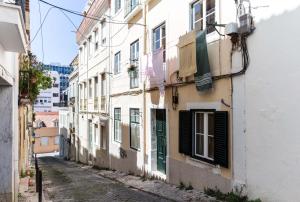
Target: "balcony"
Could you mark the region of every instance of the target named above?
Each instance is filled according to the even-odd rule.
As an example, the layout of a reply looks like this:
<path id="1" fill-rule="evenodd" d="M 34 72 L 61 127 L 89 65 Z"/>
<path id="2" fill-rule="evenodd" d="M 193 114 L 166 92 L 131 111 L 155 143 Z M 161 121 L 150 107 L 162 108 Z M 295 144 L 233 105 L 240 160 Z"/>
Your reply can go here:
<path id="1" fill-rule="evenodd" d="M 105 96 L 101 96 L 101 111 L 106 111 L 106 97 Z"/>
<path id="2" fill-rule="evenodd" d="M 20 6 L 12 5 L 0 2 L 0 14 L 1 12 L 0 19 L 0 42 L 6 51 L 23 53 L 25 52 L 27 40 L 25 32 L 25 27 L 22 12 Z"/>
<path id="3" fill-rule="evenodd" d="M 98 104 L 99 106 L 98 101 L 98 97 L 95 97 L 94 100 L 94 110 L 97 111 L 98 109 Z"/>
<path id="4" fill-rule="evenodd" d="M 125 0 L 125 9 L 124 7 L 125 15 L 125 21 L 128 21 L 135 16 L 138 12 L 142 10 L 141 0 Z"/>

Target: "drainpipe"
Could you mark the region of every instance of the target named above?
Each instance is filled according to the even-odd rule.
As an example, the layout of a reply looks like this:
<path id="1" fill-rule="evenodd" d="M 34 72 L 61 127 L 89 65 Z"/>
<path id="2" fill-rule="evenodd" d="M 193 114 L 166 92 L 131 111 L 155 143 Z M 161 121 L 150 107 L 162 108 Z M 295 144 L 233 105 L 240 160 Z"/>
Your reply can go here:
<path id="1" fill-rule="evenodd" d="M 108 42 L 109 42 L 108 51 L 109 57 L 108 55 L 109 60 L 109 64 L 108 84 L 109 87 L 107 88 L 109 89 L 107 95 L 108 93 L 108 104 L 107 109 L 109 114 L 108 115 L 109 119 L 108 124 L 108 134 L 106 140 L 107 144 L 108 143 L 106 147 L 108 156 L 109 156 L 109 168 L 112 168 L 112 165 L 110 151 L 110 135 L 112 130 L 111 129 L 111 117 L 112 111 L 111 106 L 111 75 L 112 71 L 111 60 L 111 23 L 108 23 L 108 27 L 109 31 L 108 38 L 109 39 Z M 110 0 L 109 2 L 109 16 L 111 20 L 111 15 Z"/>
<path id="2" fill-rule="evenodd" d="M 146 154 L 147 156 L 146 145 L 147 140 L 146 131 L 147 133 L 146 126 L 146 96 L 145 91 L 146 83 L 144 78 L 143 80 L 143 123 L 143 140 L 144 138 L 143 147 L 143 174 L 145 177 L 146 173 L 146 167 L 145 169 L 146 161 Z M 146 55 L 147 53 L 147 30 L 146 26 L 145 26 L 144 27 L 144 51 L 143 55 Z M 146 3 L 144 2 L 143 10 L 143 14 L 144 24 L 145 25 L 146 25 Z"/>

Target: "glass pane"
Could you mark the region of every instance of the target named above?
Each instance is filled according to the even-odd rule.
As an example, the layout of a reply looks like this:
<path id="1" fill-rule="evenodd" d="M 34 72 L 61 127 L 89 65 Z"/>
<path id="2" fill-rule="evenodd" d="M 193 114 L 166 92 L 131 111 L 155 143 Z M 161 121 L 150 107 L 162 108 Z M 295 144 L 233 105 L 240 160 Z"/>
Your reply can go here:
<path id="1" fill-rule="evenodd" d="M 196 30 L 203 30 L 203 20 L 200 20 L 198 21 L 194 24 Z"/>
<path id="2" fill-rule="evenodd" d="M 202 133 L 203 135 L 204 131 L 204 114 L 202 113 L 196 113 L 196 133 Z"/>
<path id="3" fill-rule="evenodd" d="M 160 48 L 160 41 L 159 40 L 155 42 L 155 46 L 154 49 L 156 50 Z"/>
<path id="4" fill-rule="evenodd" d="M 203 18 L 203 7 L 202 3 L 198 2 L 200 3 L 195 3 L 194 6 L 194 21 L 196 21 L 202 18 Z"/>
<path id="5" fill-rule="evenodd" d="M 215 22 L 215 13 L 212 14 L 206 17 L 207 23 L 210 24 L 214 24 Z M 212 26 L 208 26 L 207 29 L 207 33 L 210 33 L 214 31 L 214 27 Z"/>
<path id="6" fill-rule="evenodd" d="M 204 153 L 204 136 L 202 135 L 197 134 L 196 137 L 196 151 L 195 151 L 197 155 L 202 155 L 203 157 Z"/>
<path id="7" fill-rule="evenodd" d="M 213 159 L 214 157 L 214 138 L 210 136 L 208 138 L 208 157 Z"/>
<path id="8" fill-rule="evenodd" d="M 209 14 L 215 11 L 215 0 L 207 0 L 206 3 L 206 15 L 210 15 Z"/>
<path id="9" fill-rule="evenodd" d="M 213 136 L 214 134 L 214 114 L 208 114 L 208 134 Z"/>

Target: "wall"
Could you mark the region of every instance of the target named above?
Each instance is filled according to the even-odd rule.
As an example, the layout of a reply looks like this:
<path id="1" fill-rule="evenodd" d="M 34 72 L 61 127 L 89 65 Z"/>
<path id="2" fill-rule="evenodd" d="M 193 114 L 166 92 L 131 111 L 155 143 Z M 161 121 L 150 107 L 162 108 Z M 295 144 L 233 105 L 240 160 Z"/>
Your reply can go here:
<path id="1" fill-rule="evenodd" d="M 299 67 L 299 53 L 298 49 L 300 30 L 294 23 L 300 16 L 300 5 L 299 1 L 276 1 L 266 0 L 264 1 L 253 1 L 253 5 L 268 5 L 268 8 L 261 8 L 254 11 L 256 26 L 256 30 L 248 40 L 249 53 L 251 62 L 244 79 L 236 79 L 234 85 L 234 89 L 243 86 L 237 93 L 244 94 L 245 104 L 243 109 L 246 122 L 244 123 L 245 135 L 243 144 L 246 149 L 246 171 L 248 192 L 252 196 L 260 197 L 264 201 L 299 201 L 298 190 L 300 183 L 299 171 L 300 153 L 299 148 L 300 140 L 299 135 L 300 131 L 298 125 L 298 114 L 300 113 L 298 105 L 300 99 L 297 86 L 300 74 Z"/>
<path id="2" fill-rule="evenodd" d="M 38 154 L 43 153 L 50 153 L 59 151 L 59 144 L 55 144 L 55 138 L 58 137 L 59 137 L 58 128 L 43 128 L 39 129 L 36 129 L 35 132 L 36 134 L 34 148 L 34 152 Z M 47 146 L 41 145 L 41 137 L 47 137 L 48 139 L 48 144 Z"/>
<path id="3" fill-rule="evenodd" d="M 215 81 L 212 90 L 205 93 L 198 93 L 194 84 L 178 87 L 179 100 L 179 104 L 175 110 L 172 107 L 172 88 L 168 88 L 160 93 L 157 91 L 151 91 L 146 93 L 146 132 L 147 142 L 146 146 L 147 150 L 147 170 L 153 175 L 164 176 L 157 173 L 153 164 L 156 157 L 151 152 L 152 148 L 152 130 L 153 124 L 151 118 L 151 109 L 161 108 L 166 109 L 167 123 L 167 170 L 165 176 L 168 182 L 179 185 L 182 182 L 187 185 L 191 185 L 196 188 L 217 187 L 223 191 L 231 191 L 232 167 L 231 150 L 229 150 L 229 169 L 221 168 L 192 158 L 179 153 L 179 133 L 178 135 L 179 110 L 200 109 L 214 109 L 218 110 L 229 111 L 229 116 L 231 120 L 231 108 L 221 103 L 222 98 L 226 104 L 231 104 L 231 83 L 230 79 L 223 79 L 225 80 Z M 179 61 L 177 44 L 180 37 L 190 31 L 190 7 L 193 1 L 180 1 L 175 4 L 169 0 L 162 1 L 158 0 L 152 0 L 147 7 L 147 53 L 152 52 L 152 30 L 164 22 L 166 26 L 166 84 L 177 83 L 174 73 L 179 70 L 178 59 Z M 230 55 L 231 47 L 230 39 L 221 37 L 215 32 L 207 35 L 208 51 L 212 74 L 215 76 L 225 74 L 231 71 Z M 234 12 L 233 2 L 225 4 L 221 1 L 216 1 L 216 19 L 218 23 L 225 23 L 232 18 L 228 13 L 233 10 Z M 231 127 L 229 127 L 229 149 L 231 145 Z M 180 10 L 180 15 L 175 14 Z"/>
<path id="4" fill-rule="evenodd" d="M 145 117 L 144 106 L 143 104 L 144 100 L 142 93 L 144 76 L 143 75 L 143 55 L 145 46 L 144 41 L 144 27 L 145 19 L 143 13 L 143 5 L 134 9 L 131 13 L 137 13 L 130 18 L 125 19 L 125 11 L 124 4 L 122 4 L 122 8 L 117 12 L 115 12 L 115 6 L 113 1 L 112 6 L 111 15 L 113 16 L 113 20 L 120 21 L 126 20 L 130 23 L 138 23 L 141 25 L 135 25 L 129 24 L 123 25 L 111 24 L 111 43 L 114 45 L 111 50 L 111 65 L 112 63 L 111 72 L 112 72 L 110 94 L 112 95 L 110 105 L 110 112 L 111 116 L 110 121 L 109 145 L 110 159 L 110 164 L 111 168 L 133 173 L 138 174 L 142 174 L 144 170 L 145 155 L 144 125 L 143 121 Z M 138 40 L 139 40 L 139 52 L 138 71 L 139 83 L 137 88 L 130 89 L 130 80 L 128 70 L 129 65 L 130 67 L 130 44 Z M 130 108 L 139 108 L 140 125 L 139 129 L 140 139 L 140 149 L 137 150 L 130 147 Z M 114 108 L 121 108 L 121 120 L 122 124 L 121 127 L 121 142 L 114 141 Z M 121 55 L 120 64 L 120 72 L 115 75 L 114 68 L 114 55 L 120 51 Z"/>
<path id="5" fill-rule="evenodd" d="M 6 69 L 1 71 L 3 72 L 0 77 L 0 112 L 1 116 L 0 129 L 0 179 L 2 179 L 0 182 L 0 201 L 3 200 L 9 201 L 14 200 L 18 192 L 18 182 L 19 178 L 18 165 L 18 160 L 19 156 L 18 149 L 19 128 L 18 121 L 18 75 L 18 53 L 6 52 L 0 44 L 0 64 Z"/>

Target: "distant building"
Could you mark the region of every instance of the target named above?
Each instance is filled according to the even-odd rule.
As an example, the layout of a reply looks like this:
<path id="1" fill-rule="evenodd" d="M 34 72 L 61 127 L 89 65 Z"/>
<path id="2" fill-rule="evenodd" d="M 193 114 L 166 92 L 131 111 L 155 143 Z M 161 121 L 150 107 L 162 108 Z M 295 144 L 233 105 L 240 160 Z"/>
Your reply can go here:
<path id="1" fill-rule="evenodd" d="M 50 71 L 49 74 L 52 77 L 53 81 L 52 87 L 48 89 L 44 90 L 41 91 L 36 100 L 34 104 L 34 111 L 37 112 L 58 112 L 61 100 L 60 99 L 60 76 L 58 72 L 54 71 Z"/>
<path id="2" fill-rule="evenodd" d="M 46 127 L 44 128 L 40 128 L 35 130 L 35 137 L 34 152 L 37 154 L 43 153 L 47 153 L 58 152 L 59 150 L 59 146 L 60 138 L 58 132 L 58 128 L 56 127 L 52 127 L 48 128 Z"/>
<path id="3" fill-rule="evenodd" d="M 43 68 L 45 70 L 51 71 L 55 71 L 59 73 L 60 79 L 60 92 L 61 92 L 67 89 L 68 85 L 68 77 L 73 70 L 73 67 L 67 66 L 50 65 L 44 65 Z"/>
<path id="4" fill-rule="evenodd" d="M 50 153 L 59 151 L 60 136 L 59 135 L 59 113 L 57 112 L 37 112 L 36 111 L 35 116 L 34 128 L 36 128 L 34 132 L 35 133 L 35 137 L 34 152 L 37 153 Z"/>

